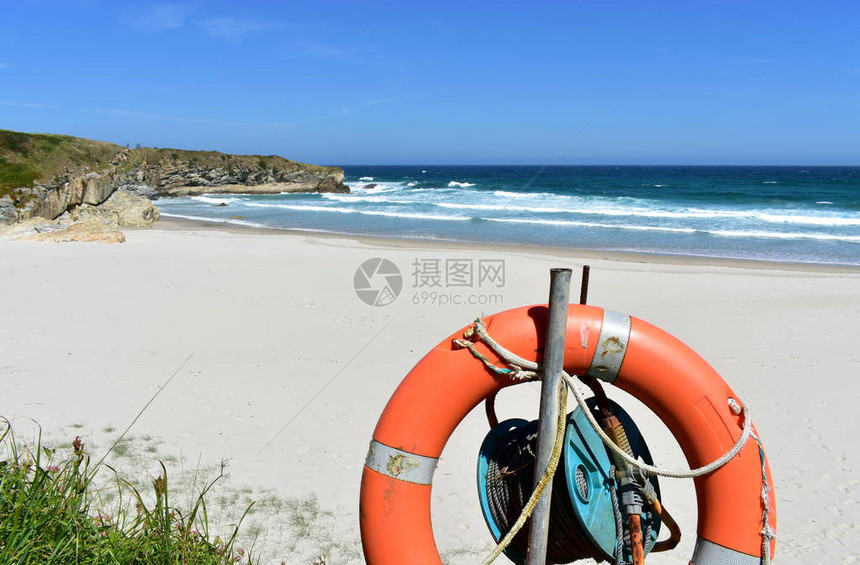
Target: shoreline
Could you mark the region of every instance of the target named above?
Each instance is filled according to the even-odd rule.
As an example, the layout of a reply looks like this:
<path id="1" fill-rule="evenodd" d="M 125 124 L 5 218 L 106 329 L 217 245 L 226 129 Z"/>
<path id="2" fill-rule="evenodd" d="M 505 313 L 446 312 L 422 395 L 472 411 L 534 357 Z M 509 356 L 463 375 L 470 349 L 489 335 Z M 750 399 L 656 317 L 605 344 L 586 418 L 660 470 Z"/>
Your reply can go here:
<path id="1" fill-rule="evenodd" d="M 448 251 L 459 250 L 505 252 L 563 258 L 677 266 L 707 266 L 757 270 L 822 273 L 860 274 L 860 265 L 851 265 L 816 263 L 796 263 L 780 261 L 688 255 L 675 255 L 645 252 L 620 251 L 554 246 L 546 246 L 500 242 L 464 241 L 439 239 L 397 238 L 361 234 L 344 234 L 333 232 L 244 225 L 227 221 L 196 219 L 177 216 L 163 216 L 150 229 L 166 231 L 218 231 L 237 234 L 260 234 L 277 236 L 319 238 L 325 240 L 345 240 L 383 248 L 389 248 Z"/>

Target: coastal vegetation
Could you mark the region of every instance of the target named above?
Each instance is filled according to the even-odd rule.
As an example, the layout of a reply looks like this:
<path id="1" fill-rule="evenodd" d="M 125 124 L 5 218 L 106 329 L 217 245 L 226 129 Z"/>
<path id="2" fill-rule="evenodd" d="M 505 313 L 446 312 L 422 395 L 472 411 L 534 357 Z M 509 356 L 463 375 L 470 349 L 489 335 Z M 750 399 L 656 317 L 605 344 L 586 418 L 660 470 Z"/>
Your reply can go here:
<path id="1" fill-rule="evenodd" d="M 37 181 L 47 181 L 55 176 L 71 170 L 104 167 L 124 148 L 110 143 L 62 135 L 25 133 L 7 130 L 0 130 L 0 196 L 12 196 L 19 189 L 33 187 Z"/>
<path id="2" fill-rule="evenodd" d="M 174 503 L 176 489 L 169 483 L 167 468 L 160 463 L 160 472 L 145 490 L 100 461 L 92 465 L 86 444 L 77 436 L 67 448 L 48 448 L 39 440 L 31 449 L 17 442 L 9 421 L 0 420 L 0 562 L 21 565 L 67 564 L 107 565 L 135 563 L 151 563 L 163 565 L 219 565 L 256 563 L 247 551 L 237 543 L 238 526 L 253 505 L 249 505 L 225 538 L 211 532 L 207 500 L 213 487 L 225 476 L 223 464 L 215 478 L 203 485 L 188 507 L 182 509 Z M 107 473 L 112 479 L 106 482 L 95 479 L 101 473 Z"/>
<path id="3" fill-rule="evenodd" d="M 17 220 L 38 216 L 52 219 L 79 203 L 99 204 L 115 190 L 125 189 L 150 198 L 194 191 L 218 192 L 220 187 L 233 192 L 241 190 L 279 192 L 349 191 L 342 183 L 344 173 L 340 168 L 306 164 L 274 155 L 237 155 L 211 151 L 197 151 L 167 148 L 136 147 L 132 149 L 111 143 L 64 135 L 34 133 L 0 130 L 0 207 L 15 207 Z M 13 214 L 7 210 L 1 217 L 12 218 Z"/>

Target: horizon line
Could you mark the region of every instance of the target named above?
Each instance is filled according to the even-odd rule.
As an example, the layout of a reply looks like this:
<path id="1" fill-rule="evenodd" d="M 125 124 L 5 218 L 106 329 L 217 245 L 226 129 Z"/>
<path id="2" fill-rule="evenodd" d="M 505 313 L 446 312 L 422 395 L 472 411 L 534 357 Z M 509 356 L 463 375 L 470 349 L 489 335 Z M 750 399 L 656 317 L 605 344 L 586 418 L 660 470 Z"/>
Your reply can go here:
<path id="1" fill-rule="evenodd" d="M 328 165 L 342 168 L 349 167 L 506 167 L 544 167 L 548 168 L 561 167 L 762 167 L 785 168 L 860 168 L 860 164 L 735 164 L 711 164 L 703 163 L 699 164 L 663 163 L 625 163 L 603 164 L 593 163 L 571 164 L 556 164 L 548 165 L 536 163 L 507 163 L 503 164 L 493 163 L 456 164 L 452 163 L 444 164 L 380 164 L 358 164 Z"/>

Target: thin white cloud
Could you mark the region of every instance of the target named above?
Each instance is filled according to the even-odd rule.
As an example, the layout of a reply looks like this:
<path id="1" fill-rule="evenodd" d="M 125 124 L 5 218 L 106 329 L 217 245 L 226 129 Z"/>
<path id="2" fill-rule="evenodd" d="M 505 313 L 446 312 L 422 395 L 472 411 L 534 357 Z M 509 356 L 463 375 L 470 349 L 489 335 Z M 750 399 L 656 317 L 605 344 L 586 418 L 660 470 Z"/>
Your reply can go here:
<path id="1" fill-rule="evenodd" d="M 137 26 L 146 31 L 164 31 L 176 29 L 183 26 L 192 12 L 192 6 L 189 4 L 160 4 L 151 7 L 144 15 L 140 17 L 134 22 Z"/>
<path id="2" fill-rule="evenodd" d="M 245 35 L 258 32 L 278 29 L 282 27 L 279 23 L 269 22 L 257 20 L 249 20 L 227 17 L 214 17 L 198 22 L 198 25 L 206 31 L 210 36 L 228 41 L 234 43 L 240 43 Z"/>
<path id="3" fill-rule="evenodd" d="M 212 37 L 234 43 L 240 43 L 246 35 L 258 32 L 282 28 L 281 24 L 269 21 L 217 16 L 205 17 L 198 8 L 198 3 L 192 2 L 177 4 L 160 4 L 153 6 L 130 22 L 134 25 L 145 32 L 155 32 L 174 31 L 184 27 L 196 26 Z"/>
<path id="4" fill-rule="evenodd" d="M 315 41 L 302 41 L 294 44 L 293 55 L 330 59 L 353 60 L 357 58 L 354 49 L 341 47 L 333 44 Z"/>
<path id="5" fill-rule="evenodd" d="M 0 106 L 37 109 L 58 109 L 57 106 L 38 103 L 25 103 L 10 101 L 0 101 Z"/>
<path id="6" fill-rule="evenodd" d="M 175 122 L 223 126 L 256 126 L 260 124 L 249 122 L 238 122 L 214 120 L 209 119 L 147 113 L 118 109 L 89 109 L 88 111 L 96 113 L 134 118 Z"/>
<path id="7" fill-rule="evenodd" d="M 383 98 L 366 100 L 363 105 L 370 106 L 395 102 L 397 98 L 390 97 L 388 98 Z"/>
<path id="8" fill-rule="evenodd" d="M 139 119 L 163 121 L 169 122 L 219 126 L 226 127 L 244 127 L 257 128 L 262 126 L 259 122 L 226 121 L 192 117 L 147 113 L 122 109 L 100 108 L 82 108 L 71 109 L 58 106 L 38 103 L 28 103 L 5 100 L 0 100 L 0 107 L 8 107 L 32 109 L 57 110 L 63 109 L 67 111 L 84 112 Z M 269 126 L 279 128 L 290 129 L 296 127 L 296 122 L 270 122 Z M 349 108 L 343 108 L 341 112 L 344 116 L 350 113 Z"/>

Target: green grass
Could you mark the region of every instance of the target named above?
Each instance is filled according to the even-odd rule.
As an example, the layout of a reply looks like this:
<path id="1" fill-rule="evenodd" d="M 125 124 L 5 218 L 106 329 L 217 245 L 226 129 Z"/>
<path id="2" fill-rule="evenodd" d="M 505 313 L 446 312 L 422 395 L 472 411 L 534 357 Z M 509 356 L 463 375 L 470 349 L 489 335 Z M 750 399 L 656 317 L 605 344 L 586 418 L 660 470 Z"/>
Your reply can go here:
<path id="1" fill-rule="evenodd" d="M 24 164 L 14 163 L 10 163 L 0 157 L 0 187 L 7 189 L 7 190 L 16 187 L 27 187 L 32 185 L 40 176 L 39 172 Z"/>
<path id="2" fill-rule="evenodd" d="M 102 170 L 114 165 L 118 173 L 125 173 L 136 167 L 159 166 L 170 164 L 196 168 L 212 168 L 221 167 L 231 172 L 238 168 L 267 168 L 277 174 L 298 171 L 317 173 L 333 173 L 340 170 L 336 167 L 326 167 L 301 163 L 278 156 L 244 155 L 231 155 L 213 151 L 194 151 L 174 149 L 150 148 L 128 149 L 112 143 L 62 135 L 18 132 L 0 129 L 0 197 L 9 196 L 18 207 L 22 207 L 30 196 L 26 190 L 38 183 L 50 184 L 57 176 L 70 171 Z M 125 159 L 121 161 L 114 160 L 120 152 L 125 154 Z"/>
<path id="3" fill-rule="evenodd" d="M 224 477 L 224 465 L 217 476 L 203 486 L 188 508 L 180 508 L 175 505 L 166 467 L 160 463 L 160 474 L 144 489 L 122 478 L 108 465 L 99 463 L 92 465 L 85 445 L 76 437 L 69 451 L 45 448 L 38 439 L 34 448 L 18 444 L 8 421 L 0 419 L 0 563 L 20 565 L 120 565 L 143 564 L 168 565 L 221 565 L 254 562 L 237 543 L 238 525 L 234 526 L 229 536 L 221 539 L 210 532 L 206 500 L 216 483 Z M 98 473 L 110 473 L 111 480 L 103 486 L 94 480 Z M 237 519 L 239 524 L 250 509 Z"/>
<path id="4" fill-rule="evenodd" d="M 197 151 L 162 148 L 140 148 L 129 151 L 128 160 L 120 168 L 126 170 L 138 165 L 163 165 L 173 161 L 180 161 L 194 167 L 207 168 L 215 168 L 222 167 L 231 172 L 237 167 L 252 168 L 267 168 L 277 173 L 294 171 L 298 170 L 321 173 L 338 171 L 338 167 L 327 167 L 302 163 L 274 155 L 263 156 L 259 155 L 242 155 L 226 154 L 215 151 Z"/>
<path id="5" fill-rule="evenodd" d="M 48 182 L 54 177 L 68 170 L 80 170 L 88 168 L 104 168 L 122 148 L 110 143 L 62 135 L 25 133 L 6 130 L 0 130 L 0 197 L 9 196 L 18 207 L 23 206 L 28 196 L 26 191 L 19 190 L 32 187 L 37 182 Z"/>

